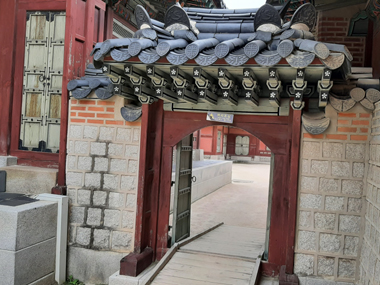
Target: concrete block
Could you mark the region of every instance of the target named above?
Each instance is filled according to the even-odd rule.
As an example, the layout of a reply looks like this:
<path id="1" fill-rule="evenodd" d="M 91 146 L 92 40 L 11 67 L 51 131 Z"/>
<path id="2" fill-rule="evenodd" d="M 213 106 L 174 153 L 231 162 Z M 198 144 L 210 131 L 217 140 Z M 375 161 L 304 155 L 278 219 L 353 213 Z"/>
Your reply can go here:
<path id="1" fill-rule="evenodd" d="M 112 233 L 112 249 L 117 250 L 122 250 L 129 251 L 131 250 L 132 234 L 128 232 L 114 231 Z"/>
<path id="2" fill-rule="evenodd" d="M 326 196 L 325 199 L 325 210 L 338 211 L 342 211 L 345 209 L 345 205 L 344 204 L 345 200 L 344 197 L 330 196 Z"/>
<path id="3" fill-rule="evenodd" d="M 136 207 L 136 195 L 134 194 L 127 194 L 126 203 L 125 207 L 131 209 L 135 209 Z"/>
<path id="4" fill-rule="evenodd" d="M 86 190 L 80 189 L 77 193 L 77 198 L 78 204 L 83 205 L 90 205 L 91 203 L 91 192 L 90 190 Z"/>
<path id="5" fill-rule="evenodd" d="M 104 174 L 103 188 L 109 190 L 117 190 L 118 188 L 119 180 L 119 176 L 117 175 L 108 174 Z"/>
<path id="6" fill-rule="evenodd" d="M 50 193 L 52 187 L 56 186 L 57 176 L 57 169 L 44 168 L 25 166 L 14 165 L 16 166 L 8 166 L 4 168 L 0 168 L 0 170 L 5 170 L 7 174 L 6 188 L 8 193 L 35 194 Z M 69 182 L 72 177 L 68 174 Z M 74 181 L 78 183 L 77 179 Z"/>
<path id="7" fill-rule="evenodd" d="M 360 160 L 364 160 L 365 158 L 365 144 L 346 144 L 346 159 Z"/>
<path id="8" fill-rule="evenodd" d="M 314 256 L 312 255 L 302 254 L 296 253 L 294 263 L 295 261 L 294 269 L 294 273 L 300 275 L 312 275 L 314 272 Z"/>
<path id="9" fill-rule="evenodd" d="M 124 152 L 123 154 L 123 146 L 122 144 L 118 144 L 110 143 L 109 146 L 108 150 L 108 154 L 111 156 L 123 156 Z"/>
<path id="10" fill-rule="evenodd" d="M 94 191 L 93 198 L 93 205 L 96 206 L 104 206 L 106 205 L 107 193 L 108 192 L 102 191 Z"/>
<path id="11" fill-rule="evenodd" d="M 92 162 L 93 158 L 91 157 L 86 157 L 88 156 L 82 157 L 84 156 L 79 156 L 78 159 L 78 169 L 80 170 L 91 171 L 92 169 Z"/>
<path id="12" fill-rule="evenodd" d="M 344 143 L 337 143 L 323 142 L 323 157 L 328 158 L 336 158 L 341 159 L 343 156 L 344 151 L 343 144 Z"/>
<path id="13" fill-rule="evenodd" d="M 110 171 L 113 172 L 126 172 L 127 170 L 127 160 L 123 159 L 111 159 L 110 162 Z"/>
<path id="14" fill-rule="evenodd" d="M 98 131 L 98 127 L 90 126 L 84 126 L 83 137 L 86 139 L 97 139 Z"/>
<path id="15" fill-rule="evenodd" d="M 356 267 L 356 261 L 351 259 L 339 259 L 338 264 L 338 277 L 343 278 L 353 278 L 355 277 Z"/>
<path id="16" fill-rule="evenodd" d="M 100 140 L 109 141 L 113 141 L 115 136 L 116 131 L 115 128 L 111 127 L 100 127 L 99 138 Z"/>
<path id="17" fill-rule="evenodd" d="M 101 174 L 99 173 L 85 173 L 85 186 L 88 187 L 100 188 L 101 184 Z"/>
<path id="18" fill-rule="evenodd" d="M 132 142 L 137 143 L 141 140 L 140 139 L 141 133 L 140 128 L 134 128 L 133 131 L 133 138 Z"/>
<path id="19" fill-rule="evenodd" d="M 311 160 L 311 173 L 314 174 L 327 174 L 328 170 L 329 163 L 328 161 L 316 160 Z"/>
<path id="20" fill-rule="evenodd" d="M 17 165 L 17 157 L 9 156 L 0 156 L 0 168 L 8 166 Z"/>
<path id="21" fill-rule="evenodd" d="M 130 128 L 118 128 L 116 134 L 116 141 L 121 142 L 131 142 L 132 134 L 132 129 Z"/>
<path id="22" fill-rule="evenodd" d="M 83 138 L 82 131 L 82 126 L 80 125 L 70 125 L 69 128 L 69 133 L 68 137 L 71 139 L 81 139 Z"/>
<path id="23" fill-rule="evenodd" d="M 305 211 L 300 211 L 299 214 L 299 226 L 301 227 L 305 227 L 307 228 L 312 227 L 312 223 L 311 212 Z"/>
<path id="24" fill-rule="evenodd" d="M 108 158 L 100 157 L 95 157 L 94 160 L 94 171 L 105 172 L 109 171 L 108 170 Z"/>
<path id="25" fill-rule="evenodd" d="M 83 281 L 87 284 L 108 284 L 108 278 L 115 272 L 120 269 L 120 260 L 127 254 L 118 252 L 104 251 L 94 250 L 75 247 L 69 245 L 68 252 L 68 269 L 67 276 L 72 275 L 76 278 Z"/>
<path id="26" fill-rule="evenodd" d="M 94 155 L 98 155 L 101 156 L 106 155 L 106 143 L 91 142 L 91 145 L 90 154 Z"/>
<path id="27" fill-rule="evenodd" d="M 303 145 L 303 155 L 301 155 L 305 158 L 318 158 L 322 155 L 320 153 L 320 149 L 321 147 L 320 142 L 304 142 Z"/>
<path id="28" fill-rule="evenodd" d="M 102 210 L 98 208 L 89 208 L 87 212 L 87 222 L 86 220 L 87 225 L 96 226 L 101 226 Z"/>
<path id="29" fill-rule="evenodd" d="M 315 213 L 314 216 L 314 224 L 316 229 L 330 230 L 334 230 L 335 228 L 335 214 L 323 213 Z"/>
<path id="30" fill-rule="evenodd" d="M 312 177 L 302 176 L 301 181 L 301 191 L 318 191 L 318 177 Z"/>
<path id="31" fill-rule="evenodd" d="M 83 186 L 83 174 L 78 172 L 67 172 L 66 175 L 66 184 L 70 187 L 75 187 L 75 186 L 79 187 Z"/>
<path id="32" fill-rule="evenodd" d="M 76 232 L 76 243 L 83 246 L 87 246 L 90 245 L 91 235 L 91 228 L 77 227 Z"/>
<path id="33" fill-rule="evenodd" d="M 109 249 L 110 235 L 110 230 L 96 229 L 94 231 L 94 239 L 93 246 L 100 249 Z"/>
<path id="34" fill-rule="evenodd" d="M 343 251 L 344 255 L 357 256 L 358 252 L 359 242 L 359 237 L 349 236 L 345 236 L 344 243 L 344 247 Z"/>
<path id="35" fill-rule="evenodd" d="M 105 209 L 104 212 L 104 226 L 114 228 L 119 228 L 120 226 L 120 211 L 118 210 L 111 210 Z"/>
<path id="36" fill-rule="evenodd" d="M 318 263 L 317 274 L 321 276 L 333 276 L 334 274 L 335 262 L 335 258 L 322 256 L 319 256 L 318 259 Z"/>
<path id="37" fill-rule="evenodd" d="M 122 227 L 124 228 L 133 229 L 135 224 L 135 212 L 123 211 L 122 216 Z"/>
<path id="38" fill-rule="evenodd" d="M 139 146 L 133 145 L 126 145 L 125 155 L 126 157 L 135 158 L 137 159 L 139 154 Z"/>
<path id="39" fill-rule="evenodd" d="M 346 215 L 340 215 L 339 218 L 339 231 L 343 232 L 354 233 L 359 233 L 360 231 L 361 216 Z"/>
<path id="40" fill-rule="evenodd" d="M 22 205 L 14 207 L 4 206 L 0 206 L 0 250 L 17 251 L 52 238 L 56 236 L 57 222 L 57 210 L 58 206 L 56 202 L 41 201 L 37 201 L 32 203 Z"/>
<path id="41" fill-rule="evenodd" d="M 338 179 L 320 178 L 319 189 L 320 191 L 327 192 L 338 192 L 339 186 L 339 181 Z"/>
<path id="42" fill-rule="evenodd" d="M 363 192 L 363 183 L 362 181 L 354 180 L 342 180 L 342 193 L 352 195 L 356 195 L 361 196 Z"/>
<path id="43" fill-rule="evenodd" d="M 315 251 L 316 249 L 316 233 L 311 231 L 299 231 L 298 234 L 298 249 L 302 250 Z"/>
<path id="44" fill-rule="evenodd" d="M 74 145 L 75 153 L 78 154 L 88 154 L 89 150 L 89 143 L 85 141 L 75 141 Z"/>
<path id="45" fill-rule="evenodd" d="M 305 194 L 301 193 L 300 198 L 300 207 L 303 208 L 315 209 L 319 209 L 321 208 L 322 200 L 322 196 L 320 195 L 309 194 Z"/>
<path id="46" fill-rule="evenodd" d="M 124 191 L 135 191 L 137 188 L 137 177 L 135 176 L 121 176 L 121 190 Z"/>
<path id="47" fill-rule="evenodd" d="M 353 165 L 353 177 L 359 178 L 363 178 L 364 176 L 365 164 L 363 163 L 354 162 Z"/>
<path id="48" fill-rule="evenodd" d="M 332 176 L 343 177 L 350 177 L 350 164 L 349 162 L 333 161 L 332 164 Z"/>
<path id="49" fill-rule="evenodd" d="M 109 195 L 109 207 L 112 208 L 119 208 L 124 207 L 125 201 L 125 194 L 123 194 L 115 192 L 110 192 Z"/>
<path id="50" fill-rule="evenodd" d="M 55 277 L 55 273 L 53 272 L 29 284 L 30 285 L 49 285 L 56 284 Z"/>
<path id="51" fill-rule="evenodd" d="M 70 210 L 70 223 L 74 223 L 83 224 L 84 222 L 85 211 L 85 207 L 74 207 L 72 206 Z"/>
<path id="52" fill-rule="evenodd" d="M 321 233 L 320 236 L 319 245 L 320 251 L 327 252 L 338 253 L 340 249 L 342 236 L 333 234 Z"/>
<path id="53" fill-rule="evenodd" d="M 138 161 L 134 160 L 130 160 L 132 159 L 128 160 L 128 173 L 138 173 L 138 168 L 139 164 Z"/>
<path id="54" fill-rule="evenodd" d="M 348 212 L 360 213 L 362 208 L 362 199 L 360 198 L 348 198 Z"/>

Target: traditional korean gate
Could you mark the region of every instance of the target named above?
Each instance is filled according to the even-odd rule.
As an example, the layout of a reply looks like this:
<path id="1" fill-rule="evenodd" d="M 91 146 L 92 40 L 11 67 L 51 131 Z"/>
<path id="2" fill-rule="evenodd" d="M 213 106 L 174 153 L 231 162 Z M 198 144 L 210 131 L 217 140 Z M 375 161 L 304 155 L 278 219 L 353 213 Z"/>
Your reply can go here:
<path id="1" fill-rule="evenodd" d="M 193 139 L 193 135 L 191 134 L 178 143 L 176 147 L 176 163 L 174 200 L 173 211 L 172 245 L 173 244 L 190 236 L 190 225 L 191 203 L 191 194 L 192 172 L 192 161 Z"/>
<path id="2" fill-rule="evenodd" d="M 20 135 L 20 143 L 19 148 L 25 150 L 52 152 L 58 152 L 60 137 L 61 102 L 64 48 L 65 26 L 65 12 L 40 11 L 27 12 L 24 69 L 22 105 Z"/>

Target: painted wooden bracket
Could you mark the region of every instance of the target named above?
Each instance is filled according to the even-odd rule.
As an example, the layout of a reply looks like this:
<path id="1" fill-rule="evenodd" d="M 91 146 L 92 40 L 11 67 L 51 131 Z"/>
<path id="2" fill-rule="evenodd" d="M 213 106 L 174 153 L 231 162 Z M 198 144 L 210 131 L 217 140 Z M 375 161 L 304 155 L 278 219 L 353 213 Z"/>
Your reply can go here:
<path id="1" fill-rule="evenodd" d="M 122 97 L 126 99 L 133 100 L 137 100 L 138 98 L 134 95 L 133 94 L 133 89 L 128 86 L 121 84 L 113 84 L 113 91 L 114 95 L 116 95 Z"/>
<path id="2" fill-rule="evenodd" d="M 184 72 L 180 69 L 175 66 L 170 68 L 170 75 L 173 80 L 174 84 L 174 85 L 177 89 L 177 97 L 180 103 L 181 102 L 188 102 L 193 104 L 197 104 L 198 102 L 198 98 L 197 94 L 195 94 L 196 89 L 194 85 L 192 84 L 193 78 Z"/>
<path id="3" fill-rule="evenodd" d="M 218 68 L 218 82 L 219 86 L 222 90 L 222 98 L 226 103 L 237 106 L 238 102 L 238 98 L 236 94 L 237 92 L 237 86 L 235 86 L 235 78 L 229 73 L 227 69 L 223 68 Z"/>
<path id="4" fill-rule="evenodd" d="M 292 101 L 291 103 L 291 107 L 295 110 L 299 110 L 303 108 L 304 106 L 303 98 L 304 92 L 307 86 L 307 81 L 304 80 L 305 76 L 305 70 L 303 69 L 297 69 L 296 79 L 292 81 L 292 86 L 295 92 L 294 99 L 293 103 Z"/>
<path id="5" fill-rule="evenodd" d="M 154 98 L 155 94 L 154 90 L 151 89 L 151 84 L 148 80 L 146 75 L 143 71 L 136 69 L 131 65 L 125 65 L 124 67 L 124 71 L 125 75 L 129 77 L 133 85 L 133 94 L 137 96 L 138 96 L 139 100 L 142 104 L 151 104 L 156 101 L 156 98 Z"/>
<path id="6" fill-rule="evenodd" d="M 211 76 L 203 69 L 199 67 L 195 67 L 193 70 L 193 77 L 195 81 L 195 85 L 197 86 L 198 90 L 198 100 L 199 102 L 210 103 L 214 105 L 218 104 L 217 103 L 218 97 L 216 94 L 216 90 L 215 79 Z"/>
<path id="7" fill-rule="evenodd" d="M 113 83 L 115 83 L 119 84 L 124 82 L 125 80 L 125 74 L 122 69 L 120 69 L 112 65 L 108 64 L 104 64 L 101 68 L 102 71 L 104 75 L 107 75 Z"/>
<path id="8" fill-rule="evenodd" d="M 174 87 L 172 83 L 173 81 L 171 77 L 167 74 L 161 71 L 154 66 L 149 65 L 146 67 L 146 71 L 147 75 L 151 80 L 155 93 L 155 97 L 156 97 L 165 101 L 173 103 L 178 103 L 178 99 L 176 94 L 174 91 Z"/>
<path id="9" fill-rule="evenodd" d="M 244 68 L 243 71 L 243 76 L 242 85 L 245 91 L 244 93 L 245 95 L 245 102 L 250 105 L 257 106 L 259 105 L 259 98 L 257 94 L 259 93 L 260 89 L 256 76 L 250 68 Z"/>
<path id="10" fill-rule="evenodd" d="M 319 93 L 319 107 L 325 107 L 327 104 L 329 97 L 329 92 L 333 85 L 333 83 L 331 80 L 332 72 L 331 70 L 326 68 L 326 70 L 325 68 L 322 75 L 322 79 L 318 81 L 317 88 L 317 89 Z"/>
<path id="11" fill-rule="evenodd" d="M 282 83 L 279 77 L 277 70 L 274 68 L 269 68 L 268 73 L 269 71 L 269 78 L 266 83 L 269 90 L 269 101 L 272 106 L 276 107 L 280 107 L 280 94 L 282 91 Z"/>

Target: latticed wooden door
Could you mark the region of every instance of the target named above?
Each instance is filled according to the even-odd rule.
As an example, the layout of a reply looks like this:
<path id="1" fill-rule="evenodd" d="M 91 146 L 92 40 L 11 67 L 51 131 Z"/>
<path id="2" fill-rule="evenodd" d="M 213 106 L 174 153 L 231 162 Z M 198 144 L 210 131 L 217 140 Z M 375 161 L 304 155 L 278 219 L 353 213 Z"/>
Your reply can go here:
<path id="1" fill-rule="evenodd" d="M 247 136 L 237 136 L 235 140 L 235 154 L 238 155 L 248 155 L 249 153 L 249 137 Z"/>
<path id="2" fill-rule="evenodd" d="M 191 134 L 178 143 L 176 147 L 176 159 L 175 186 L 173 210 L 172 244 L 173 244 L 190 236 L 191 196 L 192 170 L 192 161 L 193 139 L 193 135 Z"/>
<path id="3" fill-rule="evenodd" d="M 58 152 L 59 147 L 61 108 L 62 80 L 63 70 L 65 26 L 65 12 L 34 11 L 27 13 L 24 68 L 23 87 L 21 118 L 20 143 L 19 148 L 25 150 L 52 152 Z"/>

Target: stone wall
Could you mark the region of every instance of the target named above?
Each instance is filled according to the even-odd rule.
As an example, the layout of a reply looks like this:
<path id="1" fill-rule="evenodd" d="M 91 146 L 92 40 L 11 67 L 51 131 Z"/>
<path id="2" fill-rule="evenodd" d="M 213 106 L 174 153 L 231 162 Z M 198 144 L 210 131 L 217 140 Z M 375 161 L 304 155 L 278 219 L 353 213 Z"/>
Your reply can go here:
<path id="1" fill-rule="evenodd" d="M 365 178 L 365 164 L 368 153 L 368 139 L 371 115 L 361 106 L 358 104 L 347 113 L 337 113 L 330 105 L 326 107 L 326 116 L 331 118 L 331 123 L 327 131 L 320 135 L 310 135 L 303 130 L 301 142 L 301 170 L 299 182 L 299 192 L 295 263 L 294 271 L 300 278 L 301 284 L 337 284 L 334 282 L 355 282 L 358 278 L 359 258 L 361 249 L 365 210 L 363 206 L 365 199 L 363 190 Z M 317 281 L 316 278 L 322 279 Z"/>
<path id="2" fill-rule="evenodd" d="M 366 202 L 365 229 L 362 252 L 360 263 L 360 284 L 380 284 L 380 204 L 380 104 L 377 102 L 372 121 L 372 134 L 373 136 L 370 142 L 370 152 L 368 172 L 366 187 L 367 189 Z"/>
<path id="3" fill-rule="evenodd" d="M 134 123 L 125 122 L 122 118 L 118 118 L 120 109 L 117 99 L 112 98 L 105 101 L 94 99 L 70 101 L 70 114 L 68 130 L 68 147 L 66 171 L 66 181 L 70 200 L 69 241 L 69 252 L 68 273 L 81 280 L 90 283 L 106 283 L 109 276 L 119 269 L 119 262 L 122 257 L 132 251 L 134 234 L 136 201 L 140 132 L 140 122 Z"/>

